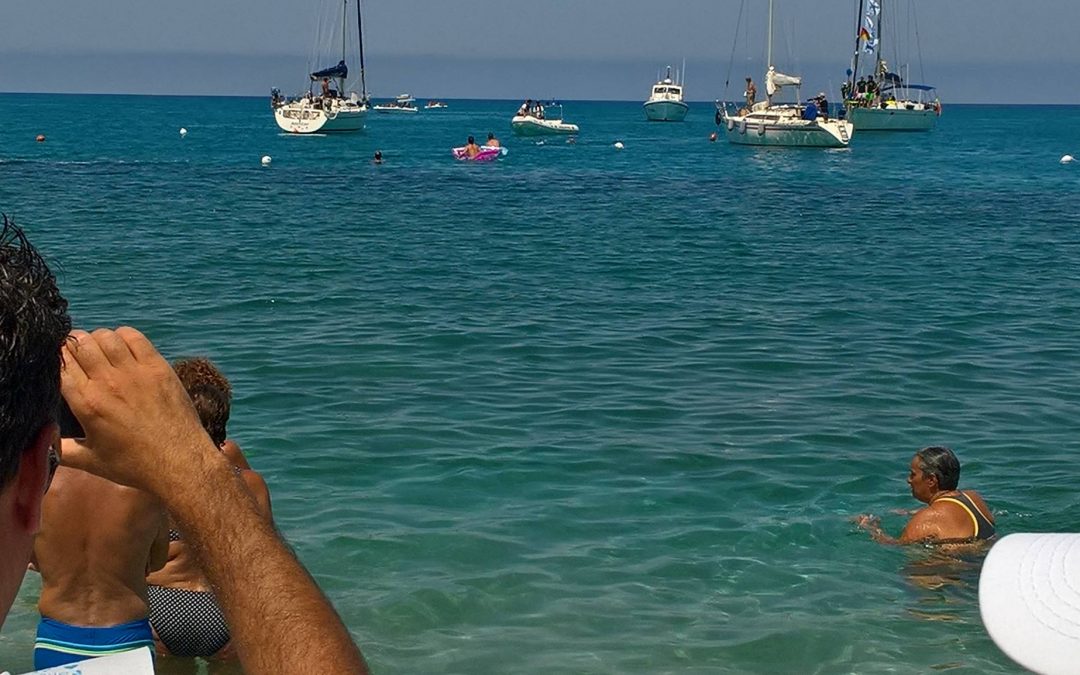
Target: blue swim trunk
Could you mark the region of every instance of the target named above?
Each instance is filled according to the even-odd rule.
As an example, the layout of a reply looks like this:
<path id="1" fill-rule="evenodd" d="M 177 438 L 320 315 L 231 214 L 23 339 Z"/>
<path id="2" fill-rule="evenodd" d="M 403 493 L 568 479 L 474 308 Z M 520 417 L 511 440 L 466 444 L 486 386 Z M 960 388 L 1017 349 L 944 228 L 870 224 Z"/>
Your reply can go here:
<path id="1" fill-rule="evenodd" d="M 148 618 L 109 627 L 79 627 L 42 617 L 38 627 L 34 651 L 34 666 L 36 670 L 64 665 L 92 658 L 148 647 L 153 654 L 154 648 L 153 636 Z"/>

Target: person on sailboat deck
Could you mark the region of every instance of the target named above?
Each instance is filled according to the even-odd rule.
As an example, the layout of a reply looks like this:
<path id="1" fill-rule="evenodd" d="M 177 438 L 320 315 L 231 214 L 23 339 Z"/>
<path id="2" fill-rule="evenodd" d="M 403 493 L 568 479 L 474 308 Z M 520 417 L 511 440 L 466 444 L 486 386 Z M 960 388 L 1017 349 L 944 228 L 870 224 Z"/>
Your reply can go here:
<path id="1" fill-rule="evenodd" d="M 752 109 L 755 103 L 757 90 L 755 85 L 751 77 L 746 77 L 746 88 L 744 94 L 746 98 L 746 105 L 748 109 Z"/>
<path id="2" fill-rule="evenodd" d="M 322 96 L 327 97 L 331 97 L 331 91 L 328 77 L 323 77 L 321 84 L 321 88 Z"/>
<path id="3" fill-rule="evenodd" d="M 530 114 L 532 106 L 532 102 L 531 99 L 527 99 L 518 110 L 518 116 L 526 116 Z"/>

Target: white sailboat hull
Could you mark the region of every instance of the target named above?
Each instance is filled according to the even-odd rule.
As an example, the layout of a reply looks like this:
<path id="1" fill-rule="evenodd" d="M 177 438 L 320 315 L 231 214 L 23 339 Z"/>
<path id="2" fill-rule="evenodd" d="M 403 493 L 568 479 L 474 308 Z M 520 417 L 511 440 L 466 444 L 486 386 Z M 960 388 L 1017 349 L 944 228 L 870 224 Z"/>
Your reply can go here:
<path id="1" fill-rule="evenodd" d="M 733 144 L 765 146 L 792 147 L 813 147 L 834 148 L 845 147 L 849 144 L 854 128 L 850 121 L 834 119 L 826 121 L 822 118 L 813 121 L 801 119 L 793 115 L 782 115 L 753 113 L 745 116 L 728 116 L 725 120 L 725 127 L 728 140 Z"/>
<path id="2" fill-rule="evenodd" d="M 541 119 L 531 116 L 515 115 L 511 121 L 511 126 L 514 133 L 523 136 L 558 135 L 567 135 L 579 133 L 579 126 L 554 119 Z"/>
<path id="3" fill-rule="evenodd" d="M 644 103 L 643 106 L 646 116 L 649 121 L 662 121 L 679 122 L 684 121 L 688 111 L 689 106 L 685 103 L 681 101 L 669 100 L 651 100 Z"/>
<path id="4" fill-rule="evenodd" d="M 932 106 L 901 101 L 890 103 L 885 108 L 873 107 L 848 106 L 847 117 L 858 131 L 928 131 L 935 128 L 938 112 Z"/>
<path id="5" fill-rule="evenodd" d="M 300 99 L 277 106 L 274 110 L 275 121 L 281 129 L 287 132 L 301 134 L 343 132 L 363 131 L 367 110 L 366 106 L 348 100 L 336 99 L 326 107 L 317 106 L 314 99 Z"/>

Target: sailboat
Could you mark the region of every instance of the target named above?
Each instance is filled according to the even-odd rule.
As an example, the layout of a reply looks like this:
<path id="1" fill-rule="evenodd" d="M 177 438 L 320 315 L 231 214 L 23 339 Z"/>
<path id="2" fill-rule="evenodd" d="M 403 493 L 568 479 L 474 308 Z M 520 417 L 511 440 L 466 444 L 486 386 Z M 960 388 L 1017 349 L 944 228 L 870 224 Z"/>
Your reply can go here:
<path id="1" fill-rule="evenodd" d="M 282 97 L 278 88 L 271 91 L 271 104 L 276 122 L 281 129 L 287 132 L 301 134 L 359 131 L 363 129 L 368 107 L 368 97 L 365 78 L 362 25 L 360 0 L 355 0 L 359 57 L 361 91 L 345 96 L 344 91 L 349 71 L 346 61 L 347 33 L 349 0 L 343 0 L 342 12 L 341 61 L 336 65 L 310 73 L 309 87 L 307 92 L 293 99 Z M 335 89 L 330 82 L 337 83 Z M 315 89 L 317 82 L 320 89 Z"/>
<path id="2" fill-rule="evenodd" d="M 678 70 L 672 80 L 671 66 L 668 66 L 666 76 L 653 85 L 650 97 L 643 105 L 647 120 L 653 121 L 673 121 L 680 122 L 684 120 L 688 111 L 688 106 L 684 101 L 684 81 L 685 63 L 681 80 Z"/>
<path id="3" fill-rule="evenodd" d="M 933 86 L 909 83 L 906 77 L 890 70 L 882 55 L 882 7 L 887 0 L 860 0 L 858 14 L 860 19 L 851 69 L 847 70 L 849 78 L 844 87 L 845 106 L 848 118 L 859 131 L 927 131 L 933 129 L 941 112 L 941 105 Z M 860 53 L 873 57 L 873 65 L 868 74 L 860 71 Z"/>
<path id="4" fill-rule="evenodd" d="M 733 113 L 728 103 L 717 103 L 716 123 L 725 126 L 728 141 L 735 144 L 767 146 L 802 147 L 824 147 L 831 148 L 848 146 L 854 129 L 849 121 L 828 117 L 828 105 L 823 93 L 805 105 L 800 103 L 801 77 L 784 74 L 777 70 L 772 60 L 773 0 L 769 0 L 767 55 L 767 68 L 765 79 L 767 99 L 759 102 L 752 99 L 750 88 L 747 92 L 747 106 L 739 108 Z M 774 104 L 773 100 L 785 86 L 793 86 L 796 92 L 795 102 Z"/>

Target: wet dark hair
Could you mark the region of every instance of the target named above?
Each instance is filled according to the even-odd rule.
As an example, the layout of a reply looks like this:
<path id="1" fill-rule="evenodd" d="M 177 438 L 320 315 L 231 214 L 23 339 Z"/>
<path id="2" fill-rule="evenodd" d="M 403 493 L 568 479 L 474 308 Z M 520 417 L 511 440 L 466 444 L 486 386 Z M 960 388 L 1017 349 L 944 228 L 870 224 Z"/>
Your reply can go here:
<path id="1" fill-rule="evenodd" d="M 17 472 L 22 455 L 42 427 L 56 419 L 60 400 L 61 347 L 72 329 L 67 302 L 59 292 L 54 275 L 20 229 L 4 215 L 0 232 L 0 487 L 5 486 Z"/>
<path id="2" fill-rule="evenodd" d="M 924 474 L 933 475 L 937 480 L 939 490 L 956 490 L 960 475 L 960 464 L 958 459 L 950 448 L 939 446 L 930 446 L 916 452 L 916 457 L 920 468 Z"/>
<path id="3" fill-rule="evenodd" d="M 475 142 L 474 137 L 470 135 L 467 142 L 470 144 L 476 143 Z"/>
<path id="4" fill-rule="evenodd" d="M 493 133 L 494 132 L 489 132 L 488 135 L 488 139 L 492 139 L 495 137 Z"/>

